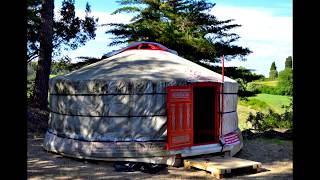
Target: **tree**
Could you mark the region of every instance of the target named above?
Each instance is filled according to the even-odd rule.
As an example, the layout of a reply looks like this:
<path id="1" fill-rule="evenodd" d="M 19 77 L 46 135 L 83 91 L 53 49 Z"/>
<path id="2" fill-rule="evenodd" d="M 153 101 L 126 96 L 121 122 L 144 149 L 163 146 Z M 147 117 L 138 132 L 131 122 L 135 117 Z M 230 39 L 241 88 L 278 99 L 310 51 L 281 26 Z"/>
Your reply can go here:
<path id="1" fill-rule="evenodd" d="M 136 15 L 131 20 L 129 24 L 113 23 L 107 25 L 112 28 L 106 34 L 113 34 L 115 37 L 110 45 L 114 45 L 137 41 L 152 41 L 157 42 L 177 51 L 179 55 L 200 64 L 204 64 L 203 61 L 210 62 L 220 62 L 220 55 L 225 55 L 227 60 L 236 57 L 240 57 L 243 61 L 245 56 L 251 53 L 250 49 L 231 44 L 240 38 L 236 33 L 228 33 L 229 30 L 241 26 L 237 24 L 230 24 L 233 20 L 220 21 L 213 15 L 208 12 L 216 5 L 209 3 L 205 0 L 196 1 L 176 0 L 121 0 L 119 2 L 122 7 L 113 12 L 114 14 L 121 13 L 133 13 Z"/>
<path id="2" fill-rule="evenodd" d="M 33 100 L 35 106 L 45 110 L 47 105 L 48 87 L 48 83 L 50 71 L 51 62 L 52 54 L 53 46 L 52 48 L 53 30 L 53 18 L 54 0 L 42 0 L 41 22 L 40 37 L 39 36 L 40 44 L 39 55 L 38 66 L 36 74 L 35 85 Z"/>
<path id="3" fill-rule="evenodd" d="M 73 50 L 83 45 L 88 41 L 95 38 L 96 34 L 95 33 L 97 25 L 98 19 L 96 19 L 92 16 L 89 16 L 91 12 L 90 6 L 87 2 L 86 6 L 85 15 L 84 19 L 81 19 L 75 15 L 75 11 L 74 0 L 63 0 L 61 9 L 59 11 L 58 16 L 54 18 L 53 25 L 53 49 L 54 55 L 59 55 L 61 48 L 68 50 Z M 28 7 L 27 14 L 27 57 L 28 62 L 39 57 L 40 35 L 41 19 L 40 12 L 42 8 L 41 4 L 41 0 L 28 0 L 27 3 Z"/>
<path id="4" fill-rule="evenodd" d="M 292 57 L 290 56 L 286 58 L 285 64 L 285 68 L 284 70 L 279 72 L 278 80 L 279 80 L 277 88 L 278 94 L 285 95 L 293 96 L 293 79 L 292 62 Z"/>
<path id="5" fill-rule="evenodd" d="M 284 70 L 279 72 L 278 80 L 279 80 L 277 87 L 278 90 L 278 94 L 285 95 L 293 96 L 293 74 L 292 69 L 291 69 L 288 68 Z"/>
<path id="6" fill-rule="evenodd" d="M 39 0 L 29 0 L 28 17 L 27 35 L 28 43 L 28 62 L 39 55 L 36 75 L 32 100 L 34 106 L 43 109 L 47 109 L 48 87 L 49 76 L 51 67 L 53 49 L 58 50 L 63 46 L 67 48 L 75 49 L 81 45 L 84 45 L 86 41 L 95 37 L 96 24 L 98 20 L 88 16 L 91 11 L 87 2 L 85 19 L 83 20 L 75 16 L 74 0 L 64 0 L 62 3 L 62 7 L 60 11 L 61 19 L 58 21 L 54 21 L 53 18 L 54 0 L 42 0 L 41 8 L 39 8 Z M 38 16 L 40 11 L 40 22 Z"/>
<path id="7" fill-rule="evenodd" d="M 278 77 L 278 73 L 277 68 L 275 64 L 275 62 L 273 62 L 270 68 L 269 76 L 270 77 L 268 78 L 273 80 L 277 78 Z"/>
<path id="8" fill-rule="evenodd" d="M 292 56 L 288 56 L 286 59 L 285 64 L 285 69 L 292 69 Z"/>

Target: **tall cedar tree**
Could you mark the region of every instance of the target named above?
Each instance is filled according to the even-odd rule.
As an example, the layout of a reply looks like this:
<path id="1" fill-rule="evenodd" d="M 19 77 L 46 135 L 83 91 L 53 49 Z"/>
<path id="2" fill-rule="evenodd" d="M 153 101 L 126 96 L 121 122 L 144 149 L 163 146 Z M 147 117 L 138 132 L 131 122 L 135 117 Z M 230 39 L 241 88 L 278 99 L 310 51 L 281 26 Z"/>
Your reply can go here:
<path id="1" fill-rule="evenodd" d="M 53 46 L 52 48 L 53 30 L 53 18 L 54 0 L 43 0 L 42 3 L 41 17 L 41 21 L 40 38 L 39 36 L 40 44 L 39 55 L 38 66 L 36 74 L 35 85 L 33 100 L 35 106 L 45 110 L 47 105 L 48 87 L 48 82 L 49 78 Z"/>
<path id="2" fill-rule="evenodd" d="M 269 78 L 273 80 L 277 78 L 278 77 L 278 73 L 277 68 L 275 64 L 275 62 L 273 62 L 270 68 L 269 77 Z"/>
<path id="3" fill-rule="evenodd" d="M 150 41 L 157 42 L 177 51 L 179 55 L 200 64 L 204 62 L 220 62 L 220 55 L 225 55 L 227 61 L 238 56 L 241 60 L 245 60 L 245 56 L 252 52 L 248 49 L 232 44 L 240 38 L 236 33 L 228 33 L 228 31 L 241 26 L 238 24 L 229 24 L 234 20 L 228 20 L 220 21 L 210 12 L 215 5 L 204 0 L 143 0 L 120 0 L 119 3 L 122 7 L 113 12 L 113 14 L 122 13 L 132 13 L 135 15 L 131 20 L 129 24 L 115 23 L 107 24 L 112 28 L 105 33 L 114 35 L 115 37 L 109 46 L 137 41 Z"/>
<path id="4" fill-rule="evenodd" d="M 53 25 L 53 49 L 54 55 L 59 55 L 61 48 L 65 48 L 67 50 L 73 50 L 85 44 L 89 39 L 94 39 L 96 35 L 95 33 L 97 25 L 98 19 L 91 16 L 89 16 L 91 12 L 90 6 L 87 2 L 86 6 L 85 15 L 84 19 L 81 19 L 75 15 L 75 11 L 74 0 L 63 0 L 61 8 L 54 18 Z M 41 17 L 40 13 L 41 9 L 41 0 L 27 0 L 28 7 L 27 22 L 27 39 L 28 59 L 27 57 L 28 62 L 39 57 L 39 53 L 40 35 Z"/>
<path id="5" fill-rule="evenodd" d="M 91 12 L 90 7 L 87 2 L 85 19 L 83 20 L 75 16 L 74 0 L 64 0 L 62 3 L 62 7 L 60 13 L 61 18 L 56 21 L 53 20 L 54 0 L 43 0 L 40 8 L 37 0 L 28 0 L 28 23 L 27 27 L 28 53 L 28 62 L 38 56 L 38 63 L 32 100 L 33 105 L 41 109 L 47 109 L 48 89 L 49 76 L 51 67 L 52 57 L 52 53 L 54 50 L 59 51 L 61 47 L 75 49 L 80 46 L 85 44 L 89 40 L 95 38 L 95 32 L 98 19 L 89 16 L 90 12 Z"/>
<path id="6" fill-rule="evenodd" d="M 290 56 L 286 58 L 285 63 L 285 69 L 292 69 L 292 56 Z"/>
<path id="7" fill-rule="evenodd" d="M 62 0 L 62 6 L 57 15 L 53 20 L 53 49 L 54 55 L 59 55 L 61 48 L 65 48 L 67 50 L 73 50 L 83 45 L 88 41 L 95 38 L 96 34 L 95 33 L 97 25 L 98 19 L 91 16 L 89 16 L 91 12 L 90 6 L 87 2 L 86 6 L 85 15 L 84 19 L 81 19 L 75 15 L 75 11 L 74 0 Z M 41 17 L 40 13 L 41 9 L 41 0 L 28 0 L 27 29 L 28 63 L 39 56 L 40 33 L 39 32 L 41 24 Z"/>

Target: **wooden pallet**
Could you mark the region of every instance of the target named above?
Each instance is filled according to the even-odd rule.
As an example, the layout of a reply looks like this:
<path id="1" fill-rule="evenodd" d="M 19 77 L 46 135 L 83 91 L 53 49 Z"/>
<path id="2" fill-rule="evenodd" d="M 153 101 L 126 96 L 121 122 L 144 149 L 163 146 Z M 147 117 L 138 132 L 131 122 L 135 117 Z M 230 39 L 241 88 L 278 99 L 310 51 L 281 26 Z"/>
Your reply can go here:
<path id="1" fill-rule="evenodd" d="M 238 158 L 230 157 L 211 157 L 209 158 L 205 158 L 185 159 L 184 162 L 184 166 L 186 169 L 190 169 L 192 167 L 208 171 L 215 177 L 219 179 L 223 178 L 224 174 L 229 173 L 233 170 L 238 169 L 250 169 L 250 168 L 256 171 L 257 172 L 261 168 L 261 164 L 262 163 Z"/>

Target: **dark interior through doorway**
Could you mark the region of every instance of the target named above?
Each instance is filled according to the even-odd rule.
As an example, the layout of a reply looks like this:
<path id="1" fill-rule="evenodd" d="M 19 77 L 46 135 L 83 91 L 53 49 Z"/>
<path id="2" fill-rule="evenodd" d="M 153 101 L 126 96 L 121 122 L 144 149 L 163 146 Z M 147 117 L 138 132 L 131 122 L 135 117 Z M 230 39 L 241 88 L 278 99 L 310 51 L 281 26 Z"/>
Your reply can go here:
<path id="1" fill-rule="evenodd" d="M 216 87 L 194 87 L 194 124 L 194 144 L 205 144 L 214 143 L 215 139 L 215 93 L 214 88 Z"/>

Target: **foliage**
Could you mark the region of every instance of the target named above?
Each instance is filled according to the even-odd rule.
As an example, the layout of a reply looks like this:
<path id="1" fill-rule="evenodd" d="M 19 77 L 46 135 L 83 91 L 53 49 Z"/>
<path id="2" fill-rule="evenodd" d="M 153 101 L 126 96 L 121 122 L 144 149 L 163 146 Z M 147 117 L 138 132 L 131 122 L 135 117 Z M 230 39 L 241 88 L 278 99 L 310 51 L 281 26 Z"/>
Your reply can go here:
<path id="1" fill-rule="evenodd" d="M 67 73 L 70 72 L 71 68 L 71 59 L 69 57 L 65 56 L 64 57 L 58 60 L 52 62 L 51 69 L 51 73 L 49 74 L 58 75 L 62 75 Z"/>
<path id="2" fill-rule="evenodd" d="M 272 81 L 265 79 L 267 78 L 262 78 L 258 81 L 255 81 L 251 83 L 253 84 L 257 84 L 264 85 L 268 86 L 275 87 L 278 85 L 278 80 L 270 80 Z"/>
<path id="3" fill-rule="evenodd" d="M 269 79 L 273 80 L 277 78 L 278 77 L 278 73 L 277 68 L 275 64 L 275 62 L 273 62 L 270 68 L 269 77 Z"/>
<path id="4" fill-rule="evenodd" d="M 53 41 L 54 54 L 58 56 L 62 47 L 66 49 L 71 49 L 73 50 L 85 44 L 89 39 L 94 39 L 96 35 L 95 33 L 97 25 L 98 19 L 96 19 L 92 16 L 90 16 L 91 11 L 90 6 L 87 2 L 86 6 L 85 15 L 84 19 L 81 19 L 75 15 L 75 11 L 74 0 L 62 0 L 62 6 L 57 17 L 54 18 L 54 22 L 53 26 L 54 30 Z M 27 57 L 29 63 L 33 59 L 37 58 L 39 53 L 40 38 L 41 14 L 40 16 L 41 8 L 41 0 L 27 0 L 27 51 L 28 49 Z"/>
<path id="5" fill-rule="evenodd" d="M 239 66 L 241 67 L 224 67 L 224 72 L 225 76 L 229 77 L 230 78 L 235 79 L 239 78 L 247 82 L 251 82 L 257 80 L 263 79 L 264 77 L 263 75 L 259 74 L 252 73 L 252 70 L 248 69 L 245 68 L 245 67 Z M 210 66 L 208 65 L 204 67 L 206 67 L 216 72 L 221 74 L 222 72 L 222 67 L 218 66 Z"/>
<path id="6" fill-rule="evenodd" d="M 278 94 L 278 92 L 277 87 L 270 86 L 262 84 L 258 84 L 254 82 L 250 82 L 252 83 L 248 83 L 247 90 L 247 91 L 251 92 L 255 94 L 263 93 L 266 94 L 280 95 L 282 94 Z"/>
<path id="7" fill-rule="evenodd" d="M 238 95 L 241 97 L 248 97 L 253 95 L 257 93 L 253 91 L 249 91 L 247 88 L 251 81 L 259 80 L 260 79 L 264 79 L 264 76 L 262 75 L 256 74 L 251 72 L 251 70 L 241 66 L 239 67 L 225 67 L 224 74 L 228 77 L 234 79 L 238 82 L 239 86 L 239 88 Z M 222 70 L 220 66 L 211 66 L 208 64 L 201 65 L 216 72 L 221 74 L 222 72 Z"/>
<path id="8" fill-rule="evenodd" d="M 265 102 L 258 99 L 252 98 L 242 98 L 240 102 L 238 103 L 241 105 L 243 105 L 256 110 L 262 110 L 268 108 L 268 106 Z"/>
<path id="9" fill-rule="evenodd" d="M 28 63 L 27 66 L 27 99 L 30 100 L 30 96 L 31 97 L 34 86 L 34 82 L 36 74 L 37 62 L 31 61 L 33 62 Z"/>
<path id="10" fill-rule="evenodd" d="M 281 95 L 292 96 L 293 94 L 293 76 L 292 69 L 286 69 L 284 70 L 279 72 L 278 79 L 276 84 L 268 83 L 266 83 L 271 81 L 269 81 L 261 82 L 263 81 L 256 82 L 252 82 L 248 83 L 247 88 L 246 90 L 251 92 L 252 93 L 256 94 L 260 93 L 277 95 Z"/>
<path id="11" fill-rule="evenodd" d="M 260 132 L 261 132 L 272 129 L 273 128 L 285 128 L 292 129 L 293 127 L 293 123 L 292 118 L 293 112 L 292 108 L 293 104 L 291 103 L 290 105 L 285 107 L 285 111 L 283 114 L 279 114 L 270 109 L 269 110 L 267 114 L 261 113 L 263 112 L 258 112 L 254 115 L 250 112 L 246 122 L 251 124 L 253 128 L 254 129 Z"/>
<path id="12" fill-rule="evenodd" d="M 234 79 L 238 82 L 239 87 L 238 92 L 238 96 L 242 98 L 253 96 L 256 93 L 254 92 L 248 91 L 247 88 L 248 84 L 247 81 L 241 78 L 236 78 L 238 79 Z"/>
<path id="13" fill-rule="evenodd" d="M 245 56 L 252 52 L 248 49 L 232 44 L 240 38 L 237 34 L 227 32 L 230 30 L 241 26 L 237 24 L 231 24 L 232 20 L 219 21 L 215 16 L 209 13 L 215 5 L 204 0 L 195 1 L 177 0 L 120 0 L 119 3 L 122 7 L 114 11 L 114 14 L 121 13 L 132 13 L 136 15 L 134 16 L 129 24 L 113 23 L 107 25 L 111 27 L 106 33 L 116 36 L 110 45 L 114 45 L 137 41 L 150 41 L 157 42 L 177 51 L 180 56 L 200 64 L 200 60 L 211 62 L 220 62 L 220 56 L 225 55 L 227 60 L 237 57 L 243 60 Z"/>
<path id="14" fill-rule="evenodd" d="M 279 77 L 278 78 L 279 82 L 277 88 L 278 94 L 284 95 L 288 95 L 292 96 L 293 94 L 293 76 L 292 69 L 287 68 L 279 73 Z"/>
<path id="15" fill-rule="evenodd" d="M 277 68 L 274 61 L 271 65 L 270 70 L 277 70 Z"/>
<path id="16" fill-rule="evenodd" d="M 285 69 L 292 69 L 292 62 L 293 64 L 292 56 L 288 56 L 286 59 L 285 64 Z"/>

